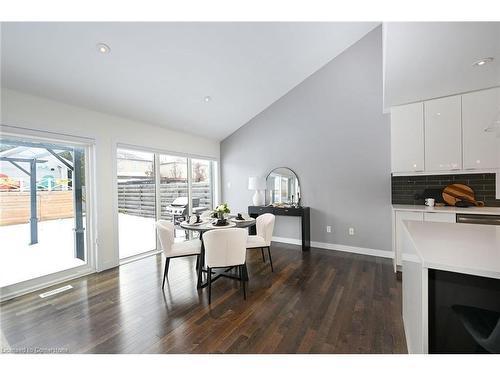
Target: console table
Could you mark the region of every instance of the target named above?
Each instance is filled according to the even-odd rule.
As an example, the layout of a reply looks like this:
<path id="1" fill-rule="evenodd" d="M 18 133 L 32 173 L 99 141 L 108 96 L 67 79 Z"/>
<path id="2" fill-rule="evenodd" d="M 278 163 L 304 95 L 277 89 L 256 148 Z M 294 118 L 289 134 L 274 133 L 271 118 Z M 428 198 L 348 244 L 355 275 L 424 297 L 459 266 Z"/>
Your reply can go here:
<path id="1" fill-rule="evenodd" d="M 300 217 L 301 221 L 301 230 L 302 246 L 302 250 L 305 251 L 309 250 L 310 246 L 310 207 L 299 207 L 283 208 L 268 206 L 249 206 L 248 209 L 249 216 L 255 218 L 262 214 L 267 213 L 271 213 L 277 216 L 293 216 Z M 256 230 L 255 226 L 250 228 L 250 234 L 255 234 Z"/>

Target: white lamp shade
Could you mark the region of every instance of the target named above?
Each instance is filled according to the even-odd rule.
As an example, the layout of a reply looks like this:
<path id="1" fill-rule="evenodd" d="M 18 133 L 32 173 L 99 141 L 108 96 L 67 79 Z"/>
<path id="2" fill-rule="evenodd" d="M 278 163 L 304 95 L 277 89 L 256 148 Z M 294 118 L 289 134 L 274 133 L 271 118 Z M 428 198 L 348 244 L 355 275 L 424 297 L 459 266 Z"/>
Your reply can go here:
<path id="1" fill-rule="evenodd" d="M 262 178 L 254 176 L 250 176 L 248 182 L 248 189 L 251 190 L 264 190 L 266 189 L 265 180 Z"/>

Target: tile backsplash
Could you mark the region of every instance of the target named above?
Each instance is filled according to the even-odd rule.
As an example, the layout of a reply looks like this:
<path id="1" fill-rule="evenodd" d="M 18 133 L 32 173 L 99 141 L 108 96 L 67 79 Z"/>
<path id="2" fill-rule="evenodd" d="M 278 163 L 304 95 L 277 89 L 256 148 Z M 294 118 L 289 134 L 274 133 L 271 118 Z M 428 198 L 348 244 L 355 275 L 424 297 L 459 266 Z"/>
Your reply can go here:
<path id="1" fill-rule="evenodd" d="M 486 173 L 482 174 L 464 174 L 442 175 L 395 176 L 392 176 L 391 180 L 392 192 L 392 204 L 411 204 L 424 205 L 423 199 L 416 199 L 415 195 L 421 195 L 425 189 L 444 189 L 447 185 L 455 183 L 465 184 L 471 187 L 474 191 L 476 200 L 480 201 L 484 201 L 486 206 L 500 206 L 500 200 L 496 199 L 495 180 L 495 173 Z"/>

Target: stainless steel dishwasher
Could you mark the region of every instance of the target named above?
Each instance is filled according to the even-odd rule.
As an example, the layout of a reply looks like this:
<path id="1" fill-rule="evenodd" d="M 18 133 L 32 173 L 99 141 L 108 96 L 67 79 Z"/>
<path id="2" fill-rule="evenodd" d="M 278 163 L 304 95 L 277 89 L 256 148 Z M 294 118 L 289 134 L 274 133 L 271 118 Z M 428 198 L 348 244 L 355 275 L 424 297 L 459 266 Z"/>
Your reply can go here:
<path id="1" fill-rule="evenodd" d="M 476 214 L 456 214 L 456 223 L 472 224 L 495 225 L 500 225 L 500 215 Z"/>

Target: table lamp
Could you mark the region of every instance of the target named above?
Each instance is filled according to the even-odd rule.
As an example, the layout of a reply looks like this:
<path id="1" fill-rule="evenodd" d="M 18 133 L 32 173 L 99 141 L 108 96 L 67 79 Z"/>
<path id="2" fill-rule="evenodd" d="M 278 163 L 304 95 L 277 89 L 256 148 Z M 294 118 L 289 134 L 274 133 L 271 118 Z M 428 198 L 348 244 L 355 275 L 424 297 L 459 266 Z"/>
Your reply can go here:
<path id="1" fill-rule="evenodd" d="M 263 205 L 265 204 L 263 191 L 266 187 L 265 180 L 262 178 L 254 176 L 250 176 L 248 182 L 248 189 L 250 190 L 254 190 L 255 192 L 253 196 L 253 202 L 254 206 L 258 206 Z"/>

